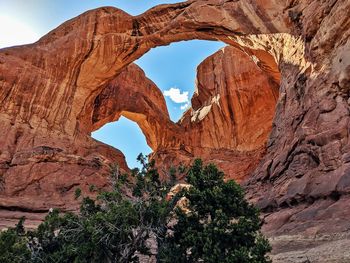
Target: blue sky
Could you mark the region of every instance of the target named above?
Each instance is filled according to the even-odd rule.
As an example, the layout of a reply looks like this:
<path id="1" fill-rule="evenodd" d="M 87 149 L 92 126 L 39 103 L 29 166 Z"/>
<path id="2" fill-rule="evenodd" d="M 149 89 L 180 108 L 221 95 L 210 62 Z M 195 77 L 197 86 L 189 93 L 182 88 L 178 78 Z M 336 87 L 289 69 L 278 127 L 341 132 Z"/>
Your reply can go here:
<path id="1" fill-rule="evenodd" d="M 122 9 L 132 15 L 137 15 L 156 5 L 160 4 L 182 2 L 173 0 L 57 0 L 0 0 L 0 47 L 22 44 L 35 41 L 39 38 L 65 21 L 91 9 L 103 6 L 114 6 Z M 171 119 L 177 121 L 187 107 L 194 90 L 196 70 L 197 65 L 207 57 L 225 45 L 219 42 L 193 40 L 174 43 L 168 46 L 155 48 L 151 50 L 135 62 L 143 69 L 148 77 L 162 90 L 166 100 Z M 141 131 L 137 125 L 125 118 L 121 118 L 118 122 L 108 124 L 92 134 L 93 137 L 119 149 L 124 153 L 130 167 L 138 166 L 135 158 L 140 152 L 147 154 L 151 152 Z"/>

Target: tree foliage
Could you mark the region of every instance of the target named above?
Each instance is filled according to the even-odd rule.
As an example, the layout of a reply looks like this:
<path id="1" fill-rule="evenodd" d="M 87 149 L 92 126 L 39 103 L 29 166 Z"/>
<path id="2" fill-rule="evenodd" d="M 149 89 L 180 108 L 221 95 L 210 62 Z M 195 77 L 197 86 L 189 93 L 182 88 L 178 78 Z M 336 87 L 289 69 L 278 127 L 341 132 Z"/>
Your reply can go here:
<path id="1" fill-rule="evenodd" d="M 61 213 L 55 209 L 49 213 L 37 230 L 25 232 L 22 219 L 16 227 L 0 233 L 0 262 L 105 262 L 139 262 L 140 255 L 151 255 L 149 240 L 157 244 L 158 249 L 157 262 L 241 262 L 263 263 L 269 262 L 265 255 L 270 248 L 266 240 L 260 233 L 260 222 L 257 210 L 245 201 L 242 189 L 233 181 L 224 182 L 223 175 L 214 165 L 204 166 L 199 159 L 189 168 L 180 167 L 181 173 L 187 170 L 187 183 L 192 186 L 180 192 L 172 199 L 167 198 L 167 194 L 175 179 L 177 170 L 173 168 L 171 175 L 171 183 L 161 182 L 153 161 L 148 163 L 142 155 L 137 158 L 143 165 L 142 169 L 133 171 L 132 177 L 121 174 L 117 166 L 111 166 L 111 191 L 99 192 L 95 200 L 84 196 L 80 189 L 75 192 L 81 203 L 80 213 Z M 186 210 L 176 205 L 181 198 L 188 200 Z M 90 191 L 98 191 L 93 185 Z"/>
<path id="2" fill-rule="evenodd" d="M 22 263 L 29 262 L 31 258 L 31 254 L 29 249 L 27 245 L 27 240 L 25 236 L 25 233 L 23 225 L 24 219 L 22 218 L 19 222 L 15 228 L 11 228 L 6 231 L 0 232 L 0 262 L 5 263 Z"/>
<path id="3" fill-rule="evenodd" d="M 203 167 L 202 161 L 198 159 L 188 171 L 187 182 L 192 187 L 183 189 L 183 191 L 178 194 L 178 198 L 183 197 L 188 200 L 186 209 L 177 208 L 176 213 L 176 219 L 177 223 L 171 228 L 171 233 L 167 236 L 166 241 L 160 252 L 160 256 L 163 262 L 199 262 L 214 263 L 218 262 L 225 263 L 248 263 L 269 262 L 268 258 L 264 255 L 270 250 L 269 242 L 259 233 L 261 222 L 259 218 L 257 209 L 247 202 L 244 198 L 244 194 L 240 186 L 231 180 L 226 182 L 224 180 L 224 174 L 220 171 L 212 164 Z"/>

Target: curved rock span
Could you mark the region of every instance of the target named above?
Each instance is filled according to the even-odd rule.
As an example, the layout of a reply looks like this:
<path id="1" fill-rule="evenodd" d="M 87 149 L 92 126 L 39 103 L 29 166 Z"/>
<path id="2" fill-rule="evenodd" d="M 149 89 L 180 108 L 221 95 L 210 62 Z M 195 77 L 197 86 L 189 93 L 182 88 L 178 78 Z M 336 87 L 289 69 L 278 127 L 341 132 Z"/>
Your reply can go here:
<path id="1" fill-rule="evenodd" d="M 87 192 L 90 184 L 108 188 L 108 163 L 117 162 L 124 171 L 128 171 L 123 154 L 119 151 L 92 139 L 90 133 L 105 124 L 124 116 L 138 123 L 154 152 L 152 156 L 164 169 L 172 164 L 191 161 L 195 156 L 217 163 L 230 178 L 241 179 L 251 201 L 257 203 L 265 214 L 264 231 L 273 241 L 275 262 L 346 262 L 350 256 L 345 253 L 348 247 L 350 174 L 349 111 L 350 97 L 350 34 L 349 1 L 332 0 L 262 1 L 199 0 L 156 7 L 136 17 L 114 8 L 101 8 L 87 12 L 63 24 L 33 44 L 0 50 L 0 179 L 1 185 L 0 202 L 2 222 L 25 213 L 35 220 L 51 207 L 59 207 L 66 210 L 75 210 L 74 191 L 78 186 Z M 192 99 L 192 106 L 178 123 L 171 122 L 161 93 L 152 81 L 132 62 L 154 47 L 177 41 L 191 39 L 221 40 L 229 45 L 205 60 L 198 68 L 196 92 Z"/>

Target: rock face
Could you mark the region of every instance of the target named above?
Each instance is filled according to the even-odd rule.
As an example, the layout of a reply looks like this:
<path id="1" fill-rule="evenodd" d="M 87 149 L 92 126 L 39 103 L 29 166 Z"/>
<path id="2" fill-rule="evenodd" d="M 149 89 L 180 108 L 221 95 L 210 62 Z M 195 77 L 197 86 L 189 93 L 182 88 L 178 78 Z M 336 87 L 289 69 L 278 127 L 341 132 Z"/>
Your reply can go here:
<path id="1" fill-rule="evenodd" d="M 153 158 L 168 164 L 174 161 L 188 161 L 196 155 L 217 162 L 231 178 L 244 179 L 244 186 L 251 201 L 257 203 L 265 214 L 264 232 L 272 238 L 274 262 L 348 262 L 350 204 L 349 200 L 350 184 L 349 100 L 350 92 L 350 18 L 348 14 L 350 2 L 345 0 L 327 0 L 323 1 L 301 0 L 263 1 L 196 0 L 172 5 L 158 6 L 135 18 L 116 8 L 102 8 L 90 11 L 61 25 L 34 44 L 0 50 L 0 175 L 1 181 L 0 204 L 0 217 L 8 218 L 27 213 L 36 221 L 51 205 L 68 210 L 77 208 L 73 197 L 76 186 L 86 190 L 91 183 L 103 188 L 108 185 L 107 171 L 109 162 L 119 162 L 121 169 L 128 170 L 122 153 L 92 139 L 90 133 L 104 124 L 123 115 L 137 122 L 147 137 L 147 141 L 154 151 Z M 170 122 L 162 94 L 151 81 L 146 79 L 141 69 L 131 63 L 151 48 L 177 41 L 191 39 L 220 40 L 238 49 L 228 48 L 213 55 L 199 66 L 197 92 L 192 101 L 192 107 L 178 124 Z M 236 168 L 241 161 L 248 167 Z"/>
<path id="2" fill-rule="evenodd" d="M 154 152 L 152 157 L 163 167 L 177 163 L 188 164 L 196 157 L 200 156 L 204 161 L 216 163 L 226 174 L 230 178 L 241 181 L 254 170 L 265 151 L 266 142 L 271 129 L 276 104 L 278 96 L 278 84 L 270 74 L 256 64 L 253 59 L 239 49 L 228 46 L 203 61 L 197 68 L 197 87 L 191 102 L 192 106 L 183 116 L 178 123 L 178 131 L 166 140 L 166 144 L 161 146 Z M 172 146 L 167 142 L 175 142 Z M 174 136 L 178 139 L 173 140 Z"/>

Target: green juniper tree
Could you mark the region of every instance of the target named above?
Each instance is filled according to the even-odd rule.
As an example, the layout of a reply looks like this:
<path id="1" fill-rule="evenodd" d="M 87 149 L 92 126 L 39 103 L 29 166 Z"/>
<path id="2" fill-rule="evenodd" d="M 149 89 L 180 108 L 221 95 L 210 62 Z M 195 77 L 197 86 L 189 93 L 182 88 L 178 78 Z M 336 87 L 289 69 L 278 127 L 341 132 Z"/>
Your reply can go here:
<path id="1" fill-rule="evenodd" d="M 258 211 L 244 199 L 244 194 L 240 186 L 231 180 L 226 182 L 224 180 L 224 174 L 220 171 L 212 164 L 203 167 L 202 160 L 196 160 L 187 173 L 187 183 L 192 186 L 184 190 L 177 195 L 177 198 L 183 197 L 188 200 L 186 209 L 176 208 L 176 224 L 170 228 L 163 244 L 160 249 L 159 256 L 160 262 L 179 262 L 232 263 L 260 263 L 271 262 L 265 255 L 271 250 L 267 240 L 259 233 L 261 222 L 258 215 Z"/>
<path id="2" fill-rule="evenodd" d="M 30 262 L 31 254 L 27 244 L 28 244 L 23 225 L 24 219 L 25 218 L 21 218 L 19 222 L 15 228 L 10 228 L 7 230 L 0 233 L 0 263 L 23 263 Z"/>

